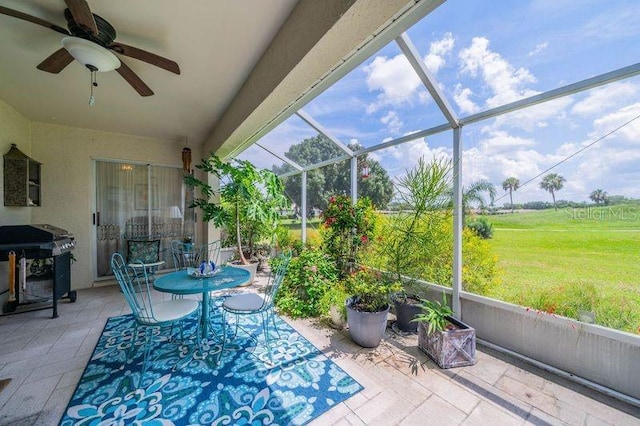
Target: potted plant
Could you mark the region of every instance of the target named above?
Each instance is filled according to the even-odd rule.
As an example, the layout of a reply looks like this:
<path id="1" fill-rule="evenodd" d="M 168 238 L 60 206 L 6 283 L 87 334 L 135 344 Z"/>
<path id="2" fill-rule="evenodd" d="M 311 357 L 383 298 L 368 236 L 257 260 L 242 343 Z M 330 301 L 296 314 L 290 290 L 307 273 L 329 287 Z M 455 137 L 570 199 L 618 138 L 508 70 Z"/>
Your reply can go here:
<path id="1" fill-rule="evenodd" d="M 418 347 L 423 351 L 441 368 L 448 368 L 472 365 L 476 363 L 475 353 L 476 345 L 474 329 L 461 321 L 452 317 L 453 312 L 447 303 L 446 294 L 443 292 L 443 302 L 426 300 L 421 304 L 422 312 L 412 320 L 418 323 Z"/>
<path id="2" fill-rule="evenodd" d="M 422 312 L 422 300 L 418 295 L 412 294 L 408 294 L 404 288 L 400 292 L 394 293 L 391 297 L 396 315 L 396 323 L 399 330 L 406 332 L 417 333 L 418 323 L 413 321 L 414 318 Z"/>
<path id="3" fill-rule="evenodd" d="M 396 280 L 403 283 L 404 290 L 393 297 L 398 329 L 405 332 L 417 332 L 417 324 L 410 321 L 421 312 L 421 300 L 417 295 L 407 293 L 407 289 L 412 287 L 413 282 L 404 280 L 405 276 L 419 276 L 425 261 L 437 255 L 438 251 L 437 223 L 448 220 L 448 214 L 445 208 L 449 203 L 449 195 L 451 180 L 451 164 L 449 160 L 435 159 L 427 163 L 421 158 L 417 165 L 396 182 L 396 191 L 404 208 L 403 212 L 383 218 L 381 236 L 377 249 L 382 258 L 388 259 L 384 268 L 391 272 Z"/>
<path id="4" fill-rule="evenodd" d="M 200 197 L 194 199 L 190 206 L 202 209 L 204 221 L 213 221 L 216 227 L 221 227 L 232 224 L 233 233 L 240 265 L 250 265 L 249 261 L 245 256 L 243 248 L 242 228 L 244 223 L 249 223 L 254 226 L 275 230 L 278 223 L 280 210 L 289 206 L 289 200 L 284 194 L 284 187 L 280 179 L 272 172 L 265 169 L 259 170 L 250 162 L 243 160 L 233 159 L 229 162 L 223 161 L 213 153 L 209 158 L 205 158 L 195 167 L 207 173 L 215 175 L 219 180 L 219 189 L 215 190 L 212 186 L 190 174 L 185 176 L 185 184 L 198 188 Z M 255 274 L 257 261 L 251 272 Z"/>
<path id="5" fill-rule="evenodd" d="M 388 313 L 390 308 L 389 301 L 390 294 L 399 290 L 400 286 L 396 281 L 390 282 L 379 272 L 369 269 L 361 268 L 346 279 L 346 286 L 353 296 L 347 299 L 345 303 L 349 331 L 353 341 L 363 347 L 377 347 L 380 343 L 386 329 Z"/>
<path id="6" fill-rule="evenodd" d="M 343 282 L 339 281 L 331 285 L 325 292 L 322 297 L 320 302 L 323 312 L 328 313 L 331 326 L 336 329 L 343 329 L 347 324 L 347 317 L 345 301 L 350 295 L 347 290 Z"/>

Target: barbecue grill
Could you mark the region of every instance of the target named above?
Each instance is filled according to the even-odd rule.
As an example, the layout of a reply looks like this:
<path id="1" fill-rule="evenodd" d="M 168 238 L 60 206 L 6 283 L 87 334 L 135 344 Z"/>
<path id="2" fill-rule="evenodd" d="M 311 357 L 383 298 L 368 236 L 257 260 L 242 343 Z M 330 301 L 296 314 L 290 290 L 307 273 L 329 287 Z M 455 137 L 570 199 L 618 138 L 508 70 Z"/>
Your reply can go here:
<path id="1" fill-rule="evenodd" d="M 53 283 L 52 299 L 53 305 L 53 318 L 57 317 L 57 302 L 65 293 L 72 303 L 76 301 L 76 292 L 70 290 L 70 274 L 71 252 L 75 247 L 75 240 L 66 230 L 45 224 L 23 225 L 0 226 L 0 261 L 10 261 L 10 265 L 15 264 L 15 272 L 9 272 L 13 282 L 8 282 L 10 297 L 4 308 L 4 313 L 12 313 L 20 306 L 29 304 L 28 300 L 21 300 L 20 294 L 19 283 L 28 280 L 25 271 L 18 267 L 21 259 L 52 259 L 52 267 L 49 275 L 37 279 L 51 279 Z M 15 253 L 15 263 L 11 258 Z"/>

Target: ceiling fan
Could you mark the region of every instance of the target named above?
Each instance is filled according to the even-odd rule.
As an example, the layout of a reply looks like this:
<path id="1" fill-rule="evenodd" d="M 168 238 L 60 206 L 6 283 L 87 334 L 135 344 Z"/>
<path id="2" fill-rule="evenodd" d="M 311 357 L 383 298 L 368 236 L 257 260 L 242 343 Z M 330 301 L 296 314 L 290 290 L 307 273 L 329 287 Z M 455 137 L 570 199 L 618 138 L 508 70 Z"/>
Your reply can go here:
<path id="1" fill-rule="evenodd" d="M 64 12 L 68 30 L 45 20 L 16 10 L 0 6 L 0 14 L 6 15 L 25 20 L 51 29 L 66 36 L 62 40 L 63 47 L 56 51 L 37 66 L 40 70 L 52 73 L 59 73 L 75 59 L 87 67 L 92 73 L 92 85 L 97 85 L 93 78 L 95 72 L 115 70 L 142 96 L 150 96 L 155 93 L 117 56 L 112 52 L 146 62 L 179 75 L 181 70 L 176 62 L 149 52 L 115 41 L 116 33 L 114 27 L 101 17 L 92 13 L 87 2 L 83 0 L 65 0 L 67 7 Z"/>

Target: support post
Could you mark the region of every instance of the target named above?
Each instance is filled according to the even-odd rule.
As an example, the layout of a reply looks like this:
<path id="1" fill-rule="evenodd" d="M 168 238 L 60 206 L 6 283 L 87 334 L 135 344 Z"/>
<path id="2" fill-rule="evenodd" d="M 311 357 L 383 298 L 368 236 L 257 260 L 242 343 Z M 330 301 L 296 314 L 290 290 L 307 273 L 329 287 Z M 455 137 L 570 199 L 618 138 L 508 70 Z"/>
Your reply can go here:
<path id="1" fill-rule="evenodd" d="M 357 157 L 353 156 L 350 160 L 350 184 L 352 204 L 355 205 L 358 196 L 357 191 Z"/>
<path id="2" fill-rule="evenodd" d="M 462 195 L 462 158 L 461 127 L 453 128 L 453 210 L 453 258 L 452 307 L 455 318 L 462 319 L 460 301 L 460 292 L 462 285 L 462 243 L 463 225 L 462 220 L 463 216 Z"/>
<path id="3" fill-rule="evenodd" d="M 301 236 L 303 245 L 306 244 L 306 234 L 307 216 L 306 211 L 307 213 L 307 171 L 303 169 L 301 180 Z"/>

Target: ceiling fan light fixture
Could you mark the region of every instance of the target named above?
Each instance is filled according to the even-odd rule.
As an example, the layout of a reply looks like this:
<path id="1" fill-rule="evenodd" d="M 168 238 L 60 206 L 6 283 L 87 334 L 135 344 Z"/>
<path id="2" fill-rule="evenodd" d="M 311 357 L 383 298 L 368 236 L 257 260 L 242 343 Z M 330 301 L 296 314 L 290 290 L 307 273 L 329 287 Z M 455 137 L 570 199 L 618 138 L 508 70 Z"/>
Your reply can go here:
<path id="1" fill-rule="evenodd" d="M 69 53 L 76 60 L 85 66 L 90 69 L 94 68 L 99 72 L 106 72 L 114 70 L 120 67 L 121 63 L 117 56 L 107 49 L 93 42 L 77 37 L 70 36 L 62 38 L 62 45 Z"/>

